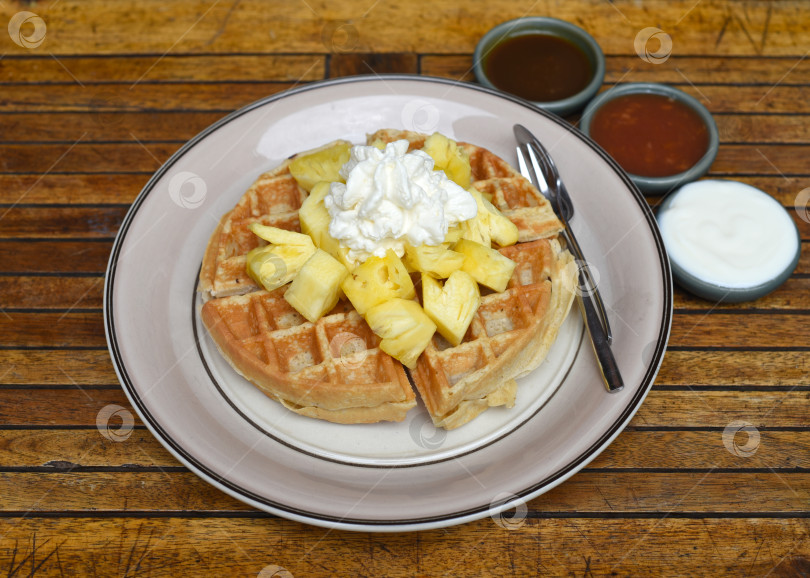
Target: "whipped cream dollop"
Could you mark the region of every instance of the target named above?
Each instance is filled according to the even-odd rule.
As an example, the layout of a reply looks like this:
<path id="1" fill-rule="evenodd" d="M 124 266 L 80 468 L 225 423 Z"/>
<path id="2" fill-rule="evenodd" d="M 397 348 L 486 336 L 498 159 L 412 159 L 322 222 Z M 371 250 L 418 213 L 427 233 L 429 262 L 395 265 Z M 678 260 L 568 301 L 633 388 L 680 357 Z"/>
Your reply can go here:
<path id="1" fill-rule="evenodd" d="M 434 171 L 434 160 L 426 153 L 418 150 L 408 153 L 408 141 L 400 140 L 388 144 L 383 151 L 373 146 L 354 146 L 351 150 L 350 159 L 339 171 L 347 183 L 334 182 L 324 201 L 330 216 L 329 234 L 349 249 L 349 259 L 361 262 L 373 255 L 382 257 L 390 247 L 401 257 L 406 243 L 416 246 L 423 244 L 438 245 L 444 241 L 449 227 L 477 216 L 477 203 L 471 194 L 445 176 L 444 171 Z"/>

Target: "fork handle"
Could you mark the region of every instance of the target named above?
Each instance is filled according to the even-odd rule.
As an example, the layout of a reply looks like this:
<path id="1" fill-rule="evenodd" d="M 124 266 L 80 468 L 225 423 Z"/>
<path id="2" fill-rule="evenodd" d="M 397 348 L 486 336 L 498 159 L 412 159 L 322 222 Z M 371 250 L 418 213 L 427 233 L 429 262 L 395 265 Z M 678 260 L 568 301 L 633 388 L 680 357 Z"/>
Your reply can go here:
<path id="1" fill-rule="evenodd" d="M 601 295 L 590 271 L 589 265 L 584 256 L 574 234 L 567 221 L 564 224 L 565 228 L 562 233 L 569 249 L 578 263 L 578 269 L 584 277 L 585 284 L 578 278 L 580 290 L 591 296 L 600 323 L 608 346 L 612 343 L 612 331 L 607 317 L 606 310 Z"/>

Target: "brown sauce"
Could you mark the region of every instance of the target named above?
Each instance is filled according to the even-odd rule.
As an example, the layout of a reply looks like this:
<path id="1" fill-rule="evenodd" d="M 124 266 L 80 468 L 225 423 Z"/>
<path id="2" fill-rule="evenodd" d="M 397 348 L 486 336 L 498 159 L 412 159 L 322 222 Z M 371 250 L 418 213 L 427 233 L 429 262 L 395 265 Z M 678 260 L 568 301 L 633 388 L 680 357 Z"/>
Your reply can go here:
<path id="1" fill-rule="evenodd" d="M 590 124 L 590 135 L 599 144 L 628 172 L 640 176 L 657 177 L 674 175 L 686 171 L 699 161 L 708 149 L 709 138 L 707 126 L 696 112 L 681 102 L 662 95 L 652 94 L 632 94 L 618 97 L 605 103 L 595 114 Z"/>
<path id="2" fill-rule="evenodd" d="M 572 96 L 586 87 L 593 76 L 592 66 L 585 52 L 573 43 L 563 38 L 548 34 L 525 34 L 509 38 L 494 47 L 484 62 L 485 73 L 494 86 L 502 90 L 529 100 L 539 102 L 552 102 Z"/>

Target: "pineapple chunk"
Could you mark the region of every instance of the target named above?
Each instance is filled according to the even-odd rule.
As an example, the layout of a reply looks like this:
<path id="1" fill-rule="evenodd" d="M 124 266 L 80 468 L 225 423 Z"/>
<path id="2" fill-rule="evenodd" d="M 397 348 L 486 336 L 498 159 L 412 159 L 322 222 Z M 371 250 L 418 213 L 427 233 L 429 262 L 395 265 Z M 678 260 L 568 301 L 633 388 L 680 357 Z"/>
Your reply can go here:
<path id="1" fill-rule="evenodd" d="M 474 188 L 470 188 L 468 191 L 475 199 L 477 203 L 479 216 L 484 215 L 482 220 L 485 221 L 490 238 L 502 247 L 512 245 L 516 243 L 518 239 L 518 228 L 514 223 L 501 213 L 499 209 L 483 196 L 482 193 Z M 469 239 L 474 241 L 477 239 Z"/>
<path id="2" fill-rule="evenodd" d="M 416 301 L 394 298 L 368 309 L 365 318 L 372 330 L 382 338 L 380 349 L 398 360 L 410 369 L 415 369 L 417 359 L 427 346 L 436 330 L 436 326 Z"/>
<path id="3" fill-rule="evenodd" d="M 479 209 L 475 217 L 460 223 L 459 227 L 461 231 L 461 239 L 466 239 L 478 243 L 487 247 L 491 247 L 491 238 L 489 226 L 489 213 Z"/>
<path id="4" fill-rule="evenodd" d="M 406 266 L 420 272 L 425 273 L 437 278 L 448 278 L 452 272 L 461 268 L 464 260 L 464 256 L 456 252 L 449 249 L 447 245 L 441 244 L 439 245 L 421 245 L 417 247 L 406 245 L 405 250 L 405 255 L 403 261 Z"/>
<path id="5" fill-rule="evenodd" d="M 323 200 L 330 190 L 330 183 L 323 181 L 316 184 L 302 205 L 299 211 L 299 220 L 302 232 L 310 236 L 317 247 L 325 251 L 338 260 L 351 271 L 355 267 L 356 263 L 348 257 L 349 249 L 340 245 L 339 241 L 330 235 L 328 230 L 331 219 Z"/>
<path id="6" fill-rule="evenodd" d="M 454 226 L 449 228 L 445 237 L 445 242 L 451 244 L 456 242 L 462 238 L 463 231 L 459 223 Z"/>
<path id="7" fill-rule="evenodd" d="M 316 184 L 321 181 L 334 182 L 343 180 L 339 173 L 340 168 L 349 160 L 351 143 L 344 141 L 339 141 L 329 146 L 311 153 L 294 157 L 289 166 L 290 172 L 301 187 L 307 191 L 311 191 Z"/>
<path id="8" fill-rule="evenodd" d="M 303 265 L 284 295 L 285 300 L 310 322 L 314 322 L 336 306 L 339 296 L 341 283 L 350 274 L 344 265 L 322 250 L 316 249 L 314 253 Z"/>
<path id="9" fill-rule="evenodd" d="M 516 263 L 495 250 L 472 241 L 463 239 L 456 243 L 454 249 L 465 256 L 461 270 L 467 272 L 479 283 L 499 292 L 504 291 L 513 273 Z"/>
<path id="10" fill-rule="evenodd" d="M 448 178 L 466 190 L 471 184 L 471 169 L 469 157 L 464 150 L 459 148 L 456 142 L 439 133 L 435 133 L 426 139 L 422 150 L 431 156 L 434 161 L 434 169 L 443 170 Z"/>
<path id="11" fill-rule="evenodd" d="M 312 239 L 309 235 L 304 234 L 275 227 L 263 225 L 259 223 L 253 223 L 247 228 L 262 239 L 274 245 L 295 245 L 315 248 Z"/>
<path id="12" fill-rule="evenodd" d="M 360 315 L 365 315 L 369 309 L 385 301 L 396 298 L 411 299 L 415 296 L 415 290 L 411 279 L 403 263 L 393 250 L 389 249 L 383 257 L 372 256 L 353 270 L 350 276 L 346 278 L 342 285 L 343 291 Z"/>
<path id="13" fill-rule="evenodd" d="M 423 306 L 426 313 L 437 326 L 439 333 L 454 346 L 459 346 L 478 308 L 480 301 L 480 293 L 476 282 L 471 275 L 463 271 L 455 271 L 449 277 L 442 288 L 439 282 L 426 274 L 422 275 Z"/>
<path id="14" fill-rule="evenodd" d="M 269 245 L 251 250 L 247 255 L 247 263 L 246 267 L 248 275 L 258 284 L 269 292 L 291 281 L 300 270 L 304 264 L 315 252 L 315 245 Z"/>

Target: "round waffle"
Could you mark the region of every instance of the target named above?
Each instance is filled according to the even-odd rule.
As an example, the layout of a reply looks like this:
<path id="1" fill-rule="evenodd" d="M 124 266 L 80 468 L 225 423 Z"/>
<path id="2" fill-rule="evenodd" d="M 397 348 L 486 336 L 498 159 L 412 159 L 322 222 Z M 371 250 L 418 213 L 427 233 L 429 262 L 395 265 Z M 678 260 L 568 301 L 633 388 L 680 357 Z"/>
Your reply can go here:
<path id="1" fill-rule="evenodd" d="M 379 339 L 347 300 L 341 300 L 335 309 L 314 323 L 307 322 L 283 298 L 284 286 L 270 293 L 259 288 L 245 272 L 246 252 L 263 243 L 247 227 L 256 222 L 299 232 L 298 211 L 307 194 L 289 174 L 289 161 L 259 177 L 231 212 L 223 216 L 208 245 L 201 270 L 199 288 L 205 294 L 201 317 L 216 345 L 235 370 L 267 394 L 299 414 L 340 423 L 364 423 L 401 420 L 416 403 L 412 380 L 436 426 L 452 429 L 467 422 L 490 406 L 513 406 L 517 389 L 515 379 L 537 367 L 542 362 L 572 304 L 575 272 L 570 254 L 562 248 L 556 238 L 562 227 L 547 200 L 510 165 L 486 149 L 470 144 L 458 143 L 470 157 L 473 185 L 518 226 L 519 243 L 499 250 L 518 264 L 504 293 L 483 293 L 479 309 L 463 341 L 454 348 L 437 333 L 411 372 L 379 349 Z M 421 148 L 428 135 L 387 129 L 368 136 L 368 143 L 408 139 L 410 149 Z"/>

